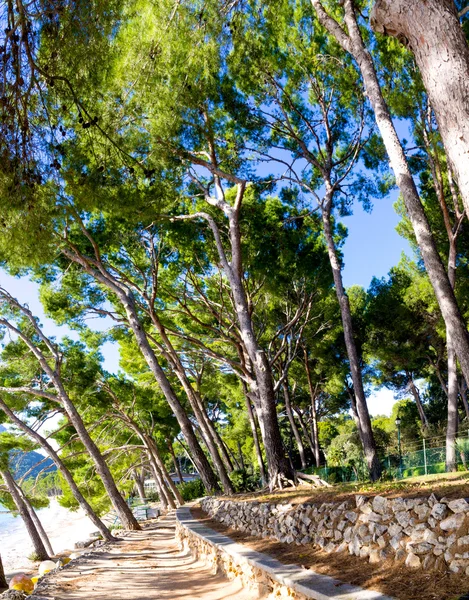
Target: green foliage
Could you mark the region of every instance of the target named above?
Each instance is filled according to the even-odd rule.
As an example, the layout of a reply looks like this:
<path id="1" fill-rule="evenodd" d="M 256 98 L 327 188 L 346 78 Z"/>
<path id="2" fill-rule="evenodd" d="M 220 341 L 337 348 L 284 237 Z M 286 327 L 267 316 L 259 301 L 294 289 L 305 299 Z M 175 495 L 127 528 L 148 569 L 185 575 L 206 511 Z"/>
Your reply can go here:
<path id="1" fill-rule="evenodd" d="M 181 494 L 184 501 L 187 502 L 203 497 L 205 494 L 205 489 L 201 480 L 196 478 L 195 480 L 176 485 L 177 486 Z"/>
<path id="2" fill-rule="evenodd" d="M 260 478 L 258 474 L 254 473 L 249 473 L 245 470 L 239 469 L 241 470 L 235 470 L 230 474 L 230 478 L 237 493 L 244 492 L 250 492 L 254 491 L 259 488 L 260 484 Z"/>

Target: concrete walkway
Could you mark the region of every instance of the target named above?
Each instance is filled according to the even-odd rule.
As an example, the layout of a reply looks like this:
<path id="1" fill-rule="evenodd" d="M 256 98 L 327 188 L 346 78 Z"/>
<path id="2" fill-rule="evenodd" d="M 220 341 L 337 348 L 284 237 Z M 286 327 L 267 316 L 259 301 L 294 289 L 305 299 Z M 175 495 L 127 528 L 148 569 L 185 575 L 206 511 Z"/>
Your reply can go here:
<path id="1" fill-rule="evenodd" d="M 123 540 L 102 552 L 97 551 L 70 564 L 71 565 L 52 576 L 45 587 L 41 586 L 37 593 L 55 600 L 190 600 L 196 599 L 213 600 L 253 600 L 254 596 L 245 590 L 235 581 L 229 581 L 221 575 L 213 575 L 203 563 L 194 560 L 190 554 L 179 550 L 174 539 L 175 520 L 173 516 L 168 516 L 158 521 L 153 528 L 138 532 L 127 532 Z"/>

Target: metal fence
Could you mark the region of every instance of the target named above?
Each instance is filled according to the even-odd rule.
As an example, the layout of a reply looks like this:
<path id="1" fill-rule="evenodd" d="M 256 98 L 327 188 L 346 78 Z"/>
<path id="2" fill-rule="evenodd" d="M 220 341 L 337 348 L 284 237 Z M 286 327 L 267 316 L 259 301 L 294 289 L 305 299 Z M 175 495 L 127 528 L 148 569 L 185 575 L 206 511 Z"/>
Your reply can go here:
<path id="1" fill-rule="evenodd" d="M 444 436 L 420 440 L 407 445 L 399 452 L 387 452 L 381 461 L 384 479 L 400 479 L 431 474 L 444 473 L 446 469 L 446 445 Z M 358 463 L 338 466 L 333 466 L 326 464 L 322 467 L 314 469 L 315 473 L 328 482 L 333 483 L 363 481 L 368 478 L 368 472 L 365 462 L 362 461 Z M 456 457 L 458 470 L 465 471 L 469 469 L 469 429 L 466 437 L 458 437 L 456 441 Z"/>

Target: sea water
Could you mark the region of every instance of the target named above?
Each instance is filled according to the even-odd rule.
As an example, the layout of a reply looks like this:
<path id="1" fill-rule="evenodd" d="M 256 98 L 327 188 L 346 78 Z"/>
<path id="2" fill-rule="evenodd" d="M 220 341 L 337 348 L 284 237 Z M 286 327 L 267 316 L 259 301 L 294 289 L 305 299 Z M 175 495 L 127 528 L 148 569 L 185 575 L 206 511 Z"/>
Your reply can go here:
<path id="1" fill-rule="evenodd" d="M 82 510 L 72 511 L 59 505 L 56 498 L 51 498 L 49 507 L 38 510 L 37 514 L 51 542 L 54 552 L 58 553 L 64 550 L 73 550 L 75 542 L 85 540 L 96 528 Z M 27 558 L 34 550 L 22 519 L 9 513 L 1 512 L 5 510 L 0 504 L 0 553 L 5 571 L 9 572 L 34 569 L 35 565 Z"/>

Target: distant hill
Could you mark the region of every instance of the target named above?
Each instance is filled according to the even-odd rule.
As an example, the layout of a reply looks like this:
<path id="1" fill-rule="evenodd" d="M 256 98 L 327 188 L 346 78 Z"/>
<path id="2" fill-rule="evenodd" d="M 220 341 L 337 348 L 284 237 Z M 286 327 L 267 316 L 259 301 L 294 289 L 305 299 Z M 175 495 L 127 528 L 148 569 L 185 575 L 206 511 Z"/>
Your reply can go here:
<path id="1" fill-rule="evenodd" d="M 56 466 L 50 458 L 48 458 L 38 466 L 34 466 L 46 457 L 35 451 L 27 452 L 12 451 L 11 456 L 11 464 L 14 470 L 15 478 L 20 478 L 32 468 L 31 472 L 27 477 L 36 477 L 41 471 L 45 474 L 56 470 Z M 4 426 L 0 424 L 0 433 L 7 430 Z"/>
<path id="2" fill-rule="evenodd" d="M 32 451 L 30 452 L 12 452 L 11 459 L 11 464 L 15 473 L 15 478 L 20 478 L 31 469 L 32 469 L 28 477 L 32 477 L 34 478 L 42 472 L 45 474 L 56 470 L 56 466 L 50 458 L 46 458 L 37 452 Z M 34 465 L 41 462 L 38 466 Z"/>

